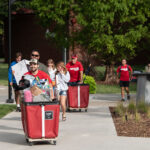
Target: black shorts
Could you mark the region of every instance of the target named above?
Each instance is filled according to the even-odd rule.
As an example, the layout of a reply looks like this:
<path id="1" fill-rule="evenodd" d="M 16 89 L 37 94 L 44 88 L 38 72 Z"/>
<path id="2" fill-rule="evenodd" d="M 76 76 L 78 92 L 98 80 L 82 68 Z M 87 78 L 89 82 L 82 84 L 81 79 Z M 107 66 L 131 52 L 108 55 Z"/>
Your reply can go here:
<path id="1" fill-rule="evenodd" d="M 19 91 L 19 86 L 15 83 L 13 83 L 13 87 L 14 91 Z"/>
<path id="2" fill-rule="evenodd" d="M 129 81 L 120 81 L 120 87 L 129 87 Z"/>

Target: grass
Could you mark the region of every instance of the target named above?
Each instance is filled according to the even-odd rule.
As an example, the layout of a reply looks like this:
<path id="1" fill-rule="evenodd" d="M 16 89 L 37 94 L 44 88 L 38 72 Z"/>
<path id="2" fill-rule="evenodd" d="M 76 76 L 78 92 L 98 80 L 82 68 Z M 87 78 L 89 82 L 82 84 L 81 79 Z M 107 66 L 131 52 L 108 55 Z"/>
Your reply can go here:
<path id="1" fill-rule="evenodd" d="M 13 111 L 16 109 L 16 105 L 10 104 L 11 105 L 5 104 L 1 104 L 0 107 L 0 118 L 4 117 L 4 116 Z"/>
<path id="2" fill-rule="evenodd" d="M 2 63 L 0 63 L 0 85 L 4 85 L 7 86 L 8 84 L 8 64 Z"/>
<path id="3" fill-rule="evenodd" d="M 118 85 L 111 85 L 97 84 L 97 89 L 96 93 L 106 94 L 107 93 L 120 93 L 121 91 L 120 90 L 120 86 Z M 131 93 L 136 93 L 136 83 L 131 83 L 129 88 Z"/>
<path id="4" fill-rule="evenodd" d="M 105 71 L 106 67 L 104 66 L 98 66 L 94 67 L 94 68 L 96 72 L 96 75 L 95 76 L 96 80 L 100 80 L 98 81 L 104 80 L 105 75 Z M 135 66 L 131 66 L 134 72 L 135 71 L 144 71 L 145 70 L 145 66 L 143 65 L 133 65 Z M 115 66 L 114 69 L 116 71 L 118 66 Z"/>

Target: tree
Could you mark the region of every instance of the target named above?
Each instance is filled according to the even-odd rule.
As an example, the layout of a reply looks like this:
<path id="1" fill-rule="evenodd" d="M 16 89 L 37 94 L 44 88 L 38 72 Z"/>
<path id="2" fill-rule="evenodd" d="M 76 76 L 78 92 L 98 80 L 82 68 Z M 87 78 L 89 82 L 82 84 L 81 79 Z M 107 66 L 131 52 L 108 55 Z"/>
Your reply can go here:
<path id="1" fill-rule="evenodd" d="M 69 47 L 70 41 L 71 41 L 70 39 L 68 26 L 69 22 L 69 11 L 71 10 L 71 6 L 73 2 L 73 0 L 38 0 L 34 0 L 31 2 L 31 6 L 35 13 L 39 19 L 39 23 L 46 29 L 46 37 L 52 39 L 54 39 L 58 46 L 59 45 L 61 47 Z"/>
<path id="2" fill-rule="evenodd" d="M 4 30 L 4 19 L 5 21 L 8 16 L 8 0 L 0 0 L 0 45 L 4 44 L 3 43 L 4 37 L 3 38 Z M 29 6 L 30 0 L 10 0 L 11 4 L 11 9 L 12 11 L 16 11 L 20 9 L 21 8 L 29 8 Z M 1 49 L 0 57 L 3 56 L 3 53 Z"/>
<path id="3" fill-rule="evenodd" d="M 86 49 L 87 53 L 91 55 L 94 54 L 101 59 L 103 59 L 106 65 L 106 72 L 105 83 L 112 83 L 116 81 L 116 77 L 114 73 L 114 66 L 115 62 L 121 61 L 121 59 L 125 58 L 128 60 L 135 56 L 139 45 L 138 43 L 149 34 L 150 28 L 149 24 L 150 18 L 150 4 L 149 0 L 87 0 L 76 0 L 77 9 L 74 10 L 77 16 L 76 17 L 82 29 L 74 34 L 74 40 L 80 44 Z"/>
<path id="4" fill-rule="evenodd" d="M 4 20 L 8 15 L 8 0 L 0 0 L 0 35 L 3 34 L 3 28 Z M 12 4 L 11 8 L 12 6 L 12 11 L 16 11 L 21 8 L 29 8 L 29 6 L 30 0 L 11 0 Z"/>

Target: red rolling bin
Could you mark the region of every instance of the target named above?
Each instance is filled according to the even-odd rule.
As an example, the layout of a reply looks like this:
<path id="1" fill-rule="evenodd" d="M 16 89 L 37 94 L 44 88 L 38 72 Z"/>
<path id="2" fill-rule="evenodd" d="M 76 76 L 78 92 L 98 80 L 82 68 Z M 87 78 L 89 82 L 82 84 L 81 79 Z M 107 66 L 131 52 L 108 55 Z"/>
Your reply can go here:
<path id="1" fill-rule="evenodd" d="M 21 107 L 22 123 L 24 132 L 25 132 L 26 141 L 31 145 L 36 141 L 49 141 L 56 145 L 56 140 L 58 135 L 59 123 L 59 115 L 60 109 L 59 102 L 57 101 L 53 102 L 22 102 Z"/>
<path id="2" fill-rule="evenodd" d="M 68 91 L 68 111 L 73 110 L 77 110 L 81 111 L 83 108 L 86 112 L 87 111 L 89 102 L 89 85 L 85 84 L 80 84 L 76 85 L 73 85 L 69 86 Z"/>

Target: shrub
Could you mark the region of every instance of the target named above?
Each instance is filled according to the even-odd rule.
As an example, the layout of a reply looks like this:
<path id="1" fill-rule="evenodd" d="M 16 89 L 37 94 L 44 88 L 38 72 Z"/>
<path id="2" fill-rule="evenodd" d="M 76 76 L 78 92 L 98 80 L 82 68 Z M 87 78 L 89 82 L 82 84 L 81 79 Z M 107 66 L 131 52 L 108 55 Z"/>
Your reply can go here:
<path id="1" fill-rule="evenodd" d="M 150 118 L 150 107 L 148 108 L 147 117 Z"/>
<path id="2" fill-rule="evenodd" d="M 136 110 L 135 115 L 135 119 L 138 123 L 141 119 L 140 112 L 139 114 Z"/>
<path id="3" fill-rule="evenodd" d="M 148 111 L 148 103 L 147 105 L 144 101 L 140 101 L 137 105 L 137 109 L 139 113 L 147 113 Z"/>
<path id="4" fill-rule="evenodd" d="M 126 107 L 123 106 L 123 103 L 119 103 L 115 109 L 116 114 L 123 117 L 126 113 Z"/>
<path id="5" fill-rule="evenodd" d="M 132 114 L 135 114 L 136 112 L 136 104 L 132 101 L 131 101 L 128 106 L 128 112 Z"/>
<path id="6" fill-rule="evenodd" d="M 84 82 L 85 84 L 89 84 L 90 90 L 90 94 L 95 94 L 96 92 L 96 84 L 95 79 L 91 76 L 86 76 L 86 79 L 84 74 L 83 79 L 85 79 Z"/>

